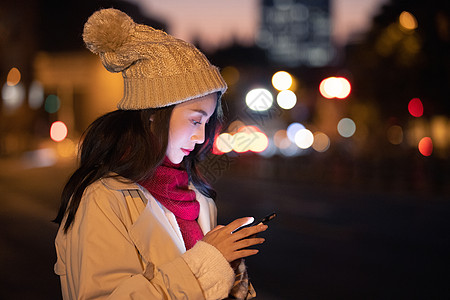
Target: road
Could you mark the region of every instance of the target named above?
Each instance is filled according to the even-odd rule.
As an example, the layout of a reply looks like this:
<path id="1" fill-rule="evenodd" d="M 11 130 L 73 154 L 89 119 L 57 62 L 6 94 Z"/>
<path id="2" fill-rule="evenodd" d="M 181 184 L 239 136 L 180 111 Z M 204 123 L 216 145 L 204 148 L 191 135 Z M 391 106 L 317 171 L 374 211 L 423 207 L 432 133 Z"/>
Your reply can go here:
<path id="1" fill-rule="evenodd" d="M 274 210 L 278 215 L 264 235 L 267 242 L 259 247 L 261 253 L 247 259 L 250 276 L 260 300 L 285 299 L 432 299 L 449 298 L 450 232 L 450 201 L 441 198 L 427 199 L 413 195 L 401 195 L 377 193 L 315 185 L 242 177 L 230 171 L 214 183 L 218 193 L 219 222 L 224 224 L 238 217 L 250 215 L 258 218 Z M 57 227 L 49 221 L 55 216 L 62 186 L 72 170 L 74 165 L 72 161 L 61 162 L 54 166 L 45 168 L 24 169 L 18 159 L 1 159 L 0 164 L 0 299 L 60 299 L 59 282 L 52 269 L 55 259 L 53 243 Z"/>

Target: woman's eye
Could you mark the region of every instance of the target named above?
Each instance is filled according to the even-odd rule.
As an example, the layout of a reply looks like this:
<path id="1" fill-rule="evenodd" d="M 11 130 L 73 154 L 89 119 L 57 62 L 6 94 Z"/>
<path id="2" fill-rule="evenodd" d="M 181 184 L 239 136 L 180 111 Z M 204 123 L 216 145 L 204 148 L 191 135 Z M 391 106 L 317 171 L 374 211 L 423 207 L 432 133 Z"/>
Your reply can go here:
<path id="1" fill-rule="evenodd" d="M 201 125 L 201 122 L 194 120 L 192 120 L 193 125 Z"/>

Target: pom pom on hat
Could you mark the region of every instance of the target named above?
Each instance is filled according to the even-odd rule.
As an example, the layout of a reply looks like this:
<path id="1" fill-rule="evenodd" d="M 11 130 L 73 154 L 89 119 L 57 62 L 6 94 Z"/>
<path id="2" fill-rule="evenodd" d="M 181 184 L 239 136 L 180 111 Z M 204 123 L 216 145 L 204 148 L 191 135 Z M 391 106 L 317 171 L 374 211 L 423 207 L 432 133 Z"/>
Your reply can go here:
<path id="1" fill-rule="evenodd" d="M 104 9 L 94 13 L 87 21 L 84 27 L 83 38 L 88 49 L 97 54 L 109 52 L 114 52 L 121 48 L 130 38 L 131 35 L 134 31 L 136 25 L 132 19 L 127 14 L 115 9 Z"/>

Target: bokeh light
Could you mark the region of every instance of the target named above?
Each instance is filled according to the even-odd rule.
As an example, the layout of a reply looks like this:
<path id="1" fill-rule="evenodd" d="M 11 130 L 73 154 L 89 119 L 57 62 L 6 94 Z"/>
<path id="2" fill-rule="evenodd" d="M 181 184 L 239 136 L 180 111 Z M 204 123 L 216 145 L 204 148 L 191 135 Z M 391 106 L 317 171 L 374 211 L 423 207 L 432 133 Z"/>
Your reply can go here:
<path id="1" fill-rule="evenodd" d="M 418 98 L 414 98 L 410 100 L 408 104 L 408 110 L 411 115 L 415 117 L 421 117 L 423 114 L 423 110 L 424 112 L 422 101 Z"/>
<path id="2" fill-rule="evenodd" d="M 254 138 L 255 139 L 253 139 L 249 150 L 256 153 L 263 152 L 268 146 L 269 142 L 268 138 L 264 133 L 260 132 L 255 132 L 254 134 L 253 132 Z"/>
<path id="3" fill-rule="evenodd" d="M 231 134 L 227 133 L 221 133 L 216 139 L 215 143 L 218 150 L 223 153 L 227 153 L 233 150 L 233 137 Z"/>
<path id="4" fill-rule="evenodd" d="M 13 67 L 13 69 L 12 67 L 8 73 L 7 78 L 7 85 L 10 86 L 14 86 L 18 84 L 20 82 L 21 78 L 21 74 L 19 70 L 17 68 Z"/>
<path id="5" fill-rule="evenodd" d="M 300 129 L 295 135 L 295 143 L 299 148 L 304 149 L 311 147 L 314 141 L 314 136 L 310 130 L 306 129 Z"/>
<path id="6" fill-rule="evenodd" d="M 273 103 L 273 95 L 266 89 L 262 88 L 258 88 L 252 90 L 247 93 L 245 101 L 248 107 L 253 110 L 256 111 L 265 111 L 271 108 Z"/>
<path id="7" fill-rule="evenodd" d="M 304 129 L 305 129 L 305 126 L 297 122 L 293 122 L 295 123 L 291 123 L 287 128 L 287 136 L 289 140 L 293 143 L 295 143 L 295 135 L 299 130 Z"/>
<path id="8" fill-rule="evenodd" d="M 417 28 L 418 24 L 416 19 L 414 15 L 406 11 L 404 11 L 400 14 L 399 18 L 399 22 L 402 28 L 406 30 L 413 30 Z"/>
<path id="9" fill-rule="evenodd" d="M 28 103 L 30 108 L 33 109 L 37 109 L 41 107 L 44 101 L 44 91 L 43 87 L 41 83 L 37 81 L 33 81 L 31 84 L 29 91 Z"/>
<path id="10" fill-rule="evenodd" d="M 274 143 L 277 148 L 282 149 L 289 147 L 291 143 L 289 139 L 288 140 L 287 131 L 282 129 L 280 130 L 278 130 L 274 135 L 273 139 Z"/>
<path id="11" fill-rule="evenodd" d="M 67 138 L 57 144 L 56 149 L 57 153 L 62 157 L 72 157 L 76 155 L 76 145 L 71 139 Z"/>
<path id="12" fill-rule="evenodd" d="M 264 151 L 260 152 L 258 152 L 258 154 L 266 158 L 272 157 L 272 156 L 276 154 L 277 150 L 277 148 L 274 143 L 273 140 L 274 139 L 268 139 L 268 145 Z"/>
<path id="13" fill-rule="evenodd" d="M 292 76 L 287 72 L 285 71 L 277 71 L 272 77 L 272 84 L 274 88 L 280 91 L 286 90 L 290 88 L 292 86 L 293 80 Z"/>
<path id="14" fill-rule="evenodd" d="M 325 133 L 321 132 L 316 132 L 314 135 L 314 141 L 312 145 L 312 148 L 318 152 L 324 152 L 328 150 L 330 146 L 330 139 Z"/>
<path id="15" fill-rule="evenodd" d="M 277 96 L 277 102 L 280 107 L 286 110 L 292 109 L 295 105 L 297 102 L 297 97 L 295 93 L 289 90 L 284 90 L 280 92 L 279 92 Z"/>
<path id="16" fill-rule="evenodd" d="M 346 78 L 340 77 L 329 77 L 323 80 L 322 80 L 319 86 L 319 90 L 322 96 L 329 99 L 335 98 L 344 99 L 350 94 L 351 90 L 351 86 L 349 82 Z"/>
<path id="17" fill-rule="evenodd" d="M 235 133 L 241 128 L 246 125 L 241 121 L 239 120 L 234 120 L 236 121 L 231 122 L 227 129 L 228 133 L 233 134 Z"/>
<path id="18" fill-rule="evenodd" d="M 403 128 L 397 125 L 392 125 L 394 126 L 389 127 L 386 134 L 387 134 L 387 138 L 390 143 L 396 145 L 398 145 L 402 143 L 403 141 Z"/>
<path id="19" fill-rule="evenodd" d="M 22 83 L 19 83 L 15 85 L 11 86 L 6 83 L 3 86 L 2 90 L 3 106 L 5 110 L 6 113 L 11 113 L 13 112 L 21 106 L 25 98 L 25 88 Z"/>
<path id="20" fill-rule="evenodd" d="M 356 125 L 353 120 L 352 120 L 349 118 L 344 118 L 339 121 L 337 128 L 338 131 L 341 136 L 347 138 L 353 136 L 356 130 Z"/>
<path id="21" fill-rule="evenodd" d="M 46 97 L 45 104 L 44 103 L 45 111 L 47 111 L 49 113 L 55 113 L 59 110 L 60 106 L 60 99 L 55 95 L 50 95 Z"/>
<path id="22" fill-rule="evenodd" d="M 221 70 L 221 74 L 229 86 L 236 84 L 239 80 L 240 76 L 240 73 L 236 67 L 232 66 L 227 66 Z"/>
<path id="23" fill-rule="evenodd" d="M 249 151 L 252 143 L 252 136 L 248 134 L 249 133 L 242 131 L 244 132 L 237 132 L 237 133 L 233 135 L 233 140 L 232 142 L 233 150 L 238 153 L 243 153 Z"/>
<path id="24" fill-rule="evenodd" d="M 50 137 L 53 141 L 60 142 L 64 140 L 67 136 L 68 132 L 67 126 L 61 121 L 57 121 L 53 123 L 52 124 L 50 130 Z"/>
<path id="25" fill-rule="evenodd" d="M 432 154 L 433 150 L 433 143 L 431 138 L 429 137 L 425 137 L 421 139 L 418 145 L 419 152 L 424 156 L 429 156 Z"/>

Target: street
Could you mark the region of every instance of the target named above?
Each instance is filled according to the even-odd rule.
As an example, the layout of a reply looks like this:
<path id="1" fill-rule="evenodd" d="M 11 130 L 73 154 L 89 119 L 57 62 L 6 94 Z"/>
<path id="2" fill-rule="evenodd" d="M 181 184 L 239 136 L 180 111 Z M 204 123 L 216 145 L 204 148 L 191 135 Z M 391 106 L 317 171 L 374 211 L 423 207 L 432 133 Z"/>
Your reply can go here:
<path id="1" fill-rule="evenodd" d="M 214 183 L 218 193 L 219 223 L 225 224 L 236 218 L 246 216 L 262 217 L 275 210 L 278 216 L 270 223 L 268 231 L 263 234 L 267 242 L 259 247 L 260 253 L 247 259 L 250 278 L 261 300 L 283 299 L 445 299 L 450 295 L 448 283 L 449 274 L 450 226 L 450 202 L 445 199 L 425 199 L 412 195 L 402 196 L 332 188 L 324 186 L 242 177 L 230 170 Z M 19 159 L 1 159 L 0 164 L 0 190 L 1 194 L 0 219 L 0 299 L 60 299 L 59 280 L 53 273 L 55 254 L 53 242 L 58 227 L 50 221 L 55 216 L 59 203 L 59 194 L 74 165 L 72 161 L 60 162 L 54 166 L 45 168 L 24 169 Z"/>

